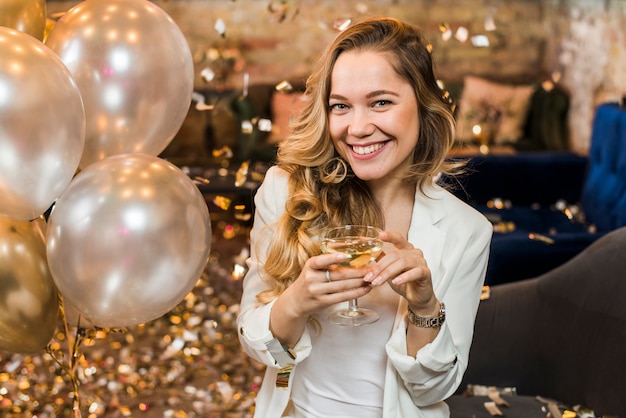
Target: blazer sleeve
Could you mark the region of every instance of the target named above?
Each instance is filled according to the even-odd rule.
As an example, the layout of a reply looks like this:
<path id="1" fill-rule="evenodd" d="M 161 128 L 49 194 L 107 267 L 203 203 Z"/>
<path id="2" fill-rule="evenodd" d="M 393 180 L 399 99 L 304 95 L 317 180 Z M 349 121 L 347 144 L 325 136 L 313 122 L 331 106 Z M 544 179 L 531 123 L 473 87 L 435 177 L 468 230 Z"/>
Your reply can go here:
<path id="1" fill-rule="evenodd" d="M 255 216 L 250 235 L 251 244 L 250 255 L 247 261 L 248 270 L 243 282 L 243 291 L 239 313 L 237 321 L 239 339 L 245 352 L 251 357 L 271 367 L 281 367 L 286 366 L 277 363 L 265 344 L 275 338 L 270 331 L 270 314 L 274 301 L 264 304 L 257 301 L 256 296 L 261 292 L 272 287 L 264 272 L 264 262 L 269 244 L 273 236 L 275 224 L 283 213 L 288 192 L 288 174 L 283 170 L 273 167 L 268 170 L 262 184 L 255 195 Z M 311 348 L 310 332 L 307 328 L 298 343 L 293 349 L 296 354 L 295 365 L 301 361 L 309 355 Z"/>

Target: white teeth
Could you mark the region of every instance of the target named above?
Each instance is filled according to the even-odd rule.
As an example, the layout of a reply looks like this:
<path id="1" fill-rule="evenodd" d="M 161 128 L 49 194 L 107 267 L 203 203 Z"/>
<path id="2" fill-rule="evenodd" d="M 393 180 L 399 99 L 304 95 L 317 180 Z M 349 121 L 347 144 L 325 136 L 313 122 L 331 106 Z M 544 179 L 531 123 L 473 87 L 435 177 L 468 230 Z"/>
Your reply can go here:
<path id="1" fill-rule="evenodd" d="M 377 144 L 371 145 L 364 147 L 353 145 L 352 148 L 355 153 L 360 155 L 364 155 L 369 154 L 375 152 L 383 147 L 384 145 L 383 143 L 379 143 Z"/>

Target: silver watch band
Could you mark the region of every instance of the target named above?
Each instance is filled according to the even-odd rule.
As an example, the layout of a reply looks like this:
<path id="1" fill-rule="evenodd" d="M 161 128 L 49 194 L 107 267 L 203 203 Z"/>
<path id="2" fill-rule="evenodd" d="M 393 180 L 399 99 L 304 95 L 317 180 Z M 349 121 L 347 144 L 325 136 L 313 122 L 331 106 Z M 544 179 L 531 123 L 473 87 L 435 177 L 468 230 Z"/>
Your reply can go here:
<path id="1" fill-rule="evenodd" d="M 439 302 L 440 306 L 439 313 L 437 317 L 422 317 L 416 314 L 408 306 L 408 319 L 410 323 L 418 327 L 422 328 L 426 328 L 441 327 L 445 321 L 445 316 L 446 312 L 445 310 L 445 306 L 443 302 Z"/>
<path id="2" fill-rule="evenodd" d="M 276 337 L 271 340 L 266 342 L 265 344 L 268 350 L 278 365 L 282 366 L 293 365 L 296 355 L 294 351 L 288 347 L 281 344 L 281 343 Z"/>

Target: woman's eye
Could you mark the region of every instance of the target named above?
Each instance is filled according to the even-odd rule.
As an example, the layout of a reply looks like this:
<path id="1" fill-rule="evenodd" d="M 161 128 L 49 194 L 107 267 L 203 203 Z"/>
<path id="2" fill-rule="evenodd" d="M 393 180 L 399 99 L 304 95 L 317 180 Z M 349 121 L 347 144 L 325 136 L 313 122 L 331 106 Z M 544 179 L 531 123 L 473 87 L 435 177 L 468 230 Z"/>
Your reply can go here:
<path id="1" fill-rule="evenodd" d="M 331 104 L 330 107 L 331 110 L 343 110 L 347 108 L 348 107 L 344 104 L 340 103 L 335 103 L 337 104 Z"/>
<path id="2" fill-rule="evenodd" d="M 374 107 L 382 107 L 387 105 L 391 103 L 389 100 L 377 100 L 379 101 L 374 102 Z"/>

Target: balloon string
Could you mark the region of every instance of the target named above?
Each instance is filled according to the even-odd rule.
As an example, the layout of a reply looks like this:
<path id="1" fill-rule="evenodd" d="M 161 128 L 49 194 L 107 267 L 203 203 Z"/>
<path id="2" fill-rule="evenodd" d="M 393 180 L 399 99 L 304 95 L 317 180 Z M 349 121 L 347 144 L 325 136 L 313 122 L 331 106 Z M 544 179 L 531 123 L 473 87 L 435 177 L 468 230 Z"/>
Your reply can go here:
<path id="1" fill-rule="evenodd" d="M 78 364 L 78 360 L 80 356 L 79 349 L 82 339 L 83 334 L 82 334 L 80 326 L 80 321 L 81 317 L 82 316 L 78 315 L 76 330 L 74 341 L 72 348 L 70 360 L 70 367 L 71 373 L 70 377 L 72 384 L 74 396 L 73 403 L 74 418 L 81 418 L 80 406 L 79 389 L 78 380 L 76 376 L 76 371 Z M 67 328 L 67 320 L 66 323 L 66 330 Z M 69 346 L 69 339 L 68 344 Z"/>
<path id="2" fill-rule="evenodd" d="M 72 385 L 73 398 L 72 402 L 73 418 L 81 418 L 79 388 L 79 382 L 76 374 L 76 370 L 78 365 L 78 359 L 80 358 L 79 349 L 82 342 L 82 334 L 80 326 L 81 317 L 79 313 L 78 317 L 76 331 L 73 343 L 71 341 L 68 322 L 64 306 L 63 296 L 58 292 L 59 307 L 59 311 L 68 343 L 69 366 L 59 359 L 52 349 L 49 343 L 47 346 L 46 351 L 68 376 Z M 45 243 L 45 235 L 40 223 L 35 222 L 38 231 Z M 42 214 L 39 218 L 45 226 L 47 219 Z"/>
<path id="3" fill-rule="evenodd" d="M 68 344 L 69 364 L 64 362 L 54 353 L 50 344 L 46 347 L 46 351 L 68 376 L 71 382 L 73 395 L 72 408 L 74 418 L 81 418 L 79 388 L 79 383 L 76 372 L 80 355 L 79 350 L 83 335 L 80 326 L 80 314 L 78 317 L 76 332 L 72 343 L 70 336 L 68 322 L 65 312 L 62 295 L 59 293 L 59 310 Z"/>

